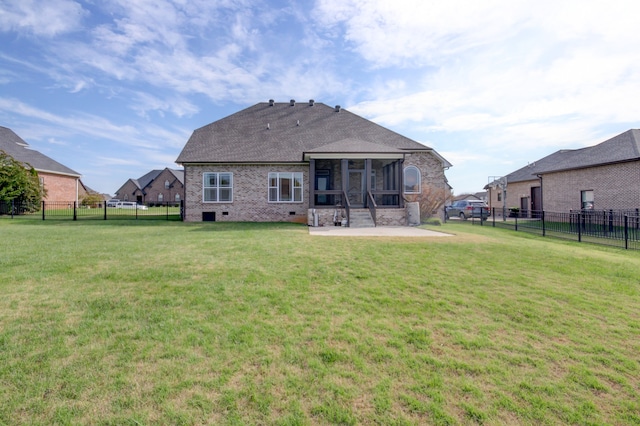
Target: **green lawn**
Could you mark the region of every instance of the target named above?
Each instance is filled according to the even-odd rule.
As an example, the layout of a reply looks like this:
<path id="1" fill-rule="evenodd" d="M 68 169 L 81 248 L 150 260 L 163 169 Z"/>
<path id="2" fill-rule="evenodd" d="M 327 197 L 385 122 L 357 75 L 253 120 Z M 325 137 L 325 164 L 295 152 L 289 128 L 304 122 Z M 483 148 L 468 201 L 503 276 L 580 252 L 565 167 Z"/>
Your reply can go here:
<path id="1" fill-rule="evenodd" d="M 39 221 L 1 218 L 0 295 L 0 424 L 90 424 L 94 425 L 217 424 L 537 424 L 640 424 L 640 257 L 637 252 L 566 242 L 493 228 L 450 223 L 436 229 L 456 234 L 452 238 L 414 239 L 311 237 L 304 226 L 288 224 L 189 224 L 160 221 Z"/>

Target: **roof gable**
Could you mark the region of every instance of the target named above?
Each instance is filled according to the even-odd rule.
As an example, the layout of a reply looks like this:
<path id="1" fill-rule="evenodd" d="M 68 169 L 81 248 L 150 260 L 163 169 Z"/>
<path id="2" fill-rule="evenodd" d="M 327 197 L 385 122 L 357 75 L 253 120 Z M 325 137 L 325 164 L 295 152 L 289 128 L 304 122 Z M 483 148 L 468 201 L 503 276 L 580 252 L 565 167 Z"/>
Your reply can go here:
<path id="1" fill-rule="evenodd" d="M 343 109 L 330 107 L 321 103 L 297 104 L 293 103 L 260 103 L 233 114 L 194 131 L 178 158 L 177 163 L 218 162 L 303 162 L 303 152 L 319 152 L 325 149 L 333 150 L 344 149 L 350 143 L 354 143 L 366 152 L 385 150 L 423 151 L 432 149 L 417 142 Z"/>
<path id="2" fill-rule="evenodd" d="M 5 152 L 16 160 L 22 163 L 27 164 L 34 168 L 36 171 L 67 175 L 77 177 L 81 176 L 79 173 L 67 167 L 47 156 L 37 151 L 30 149 L 28 144 L 14 132 L 8 128 L 0 126 L 0 150 Z"/>

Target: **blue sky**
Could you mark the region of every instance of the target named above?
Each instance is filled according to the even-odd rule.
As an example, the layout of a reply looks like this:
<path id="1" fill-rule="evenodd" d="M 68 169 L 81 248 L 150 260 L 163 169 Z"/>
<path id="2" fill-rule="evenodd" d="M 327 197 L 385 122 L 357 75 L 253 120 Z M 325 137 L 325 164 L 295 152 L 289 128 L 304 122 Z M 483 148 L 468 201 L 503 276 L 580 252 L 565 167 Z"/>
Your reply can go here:
<path id="1" fill-rule="evenodd" d="M 446 174 L 456 194 L 480 191 L 491 176 L 504 175 L 557 150 L 593 145 L 631 128 L 639 128 L 640 62 L 639 1 L 562 0 L 465 0 L 316 0 L 299 1 L 276 0 L 0 0 L 0 125 L 11 128 L 36 149 L 82 174 L 86 185 L 111 195 L 130 177 L 137 178 L 154 168 L 177 167 L 174 162 L 193 130 L 256 103 L 274 99 L 279 102 L 313 100 L 345 108 L 433 148 L 454 165 Z"/>

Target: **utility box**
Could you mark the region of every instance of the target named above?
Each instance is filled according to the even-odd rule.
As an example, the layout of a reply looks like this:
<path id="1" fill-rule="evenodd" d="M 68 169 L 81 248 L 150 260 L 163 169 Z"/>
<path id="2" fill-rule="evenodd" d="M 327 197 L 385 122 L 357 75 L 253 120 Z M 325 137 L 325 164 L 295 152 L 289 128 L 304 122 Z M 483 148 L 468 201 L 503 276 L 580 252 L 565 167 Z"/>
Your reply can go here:
<path id="1" fill-rule="evenodd" d="M 420 211 L 420 207 L 418 202 L 406 202 L 405 206 L 407 214 L 407 224 L 410 226 L 417 226 L 421 224 Z"/>

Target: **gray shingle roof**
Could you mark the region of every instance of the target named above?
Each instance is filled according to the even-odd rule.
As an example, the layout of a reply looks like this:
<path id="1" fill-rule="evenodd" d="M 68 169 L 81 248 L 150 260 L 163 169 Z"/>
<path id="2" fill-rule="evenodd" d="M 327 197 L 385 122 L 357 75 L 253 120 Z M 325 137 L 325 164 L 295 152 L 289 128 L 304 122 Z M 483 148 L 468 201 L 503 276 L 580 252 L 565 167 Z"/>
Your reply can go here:
<path id="1" fill-rule="evenodd" d="M 631 129 L 601 143 L 594 146 L 573 150 L 560 150 L 507 175 L 507 183 L 526 181 L 536 179 L 538 174 L 549 173 L 604 165 L 636 160 L 640 160 L 640 129 Z"/>
<path id="2" fill-rule="evenodd" d="M 306 103 L 299 103 L 292 106 L 288 103 L 275 103 L 271 105 L 265 102 L 250 107 L 195 130 L 177 159 L 177 163 L 215 162 L 219 163 L 238 162 L 301 162 L 305 152 L 343 152 L 347 144 L 352 144 L 348 152 L 359 149 L 363 152 L 432 151 L 432 149 L 417 142 L 343 109 L 338 112 L 333 108 L 321 103 L 316 103 L 312 106 Z"/>
<path id="3" fill-rule="evenodd" d="M 132 178 L 128 179 L 116 192 L 116 194 L 122 191 L 125 185 L 130 181 L 140 190 L 142 191 L 160 175 L 165 169 L 155 169 L 136 179 Z M 181 184 L 184 184 L 184 170 L 171 169 L 167 168 Z"/>
<path id="4" fill-rule="evenodd" d="M 581 149 L 568 151 L 565 155 L 560 156 L 552 163 L 547 164 L 540 169 L 540 173 L 546 173 L 597 166 L 630 161 L 640 160 L 640 130 L 636 129 L 631 129 L 597 145 Z"/>
<path id="5" fill-rule="evenodd" d="M 0 126 L 0 150 L 4 151 L 16 160 L 30 165 L 38 171 L 55 173 L 78 177 L 82 176 L 79 173 L 67 167 L 45 155 L 37 151 L 30 149 L 28 143 L 26 142 L 10 129 L 5 127 Z"/>

